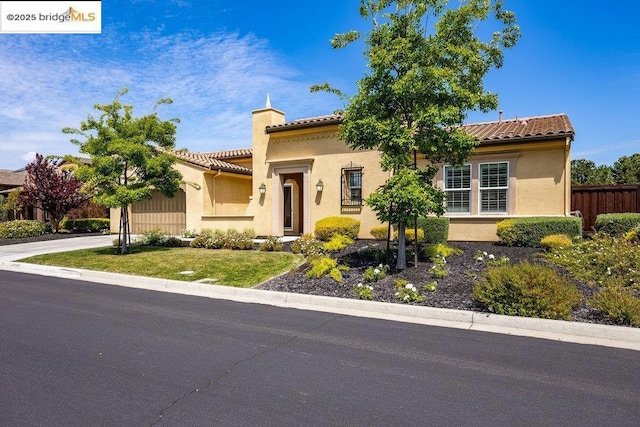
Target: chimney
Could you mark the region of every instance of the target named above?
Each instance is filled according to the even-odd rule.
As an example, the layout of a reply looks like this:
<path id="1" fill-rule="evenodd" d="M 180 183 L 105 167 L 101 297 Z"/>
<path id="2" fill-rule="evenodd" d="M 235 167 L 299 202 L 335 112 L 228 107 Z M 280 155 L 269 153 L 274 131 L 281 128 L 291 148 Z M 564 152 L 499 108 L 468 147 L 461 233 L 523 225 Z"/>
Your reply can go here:
<path id="1" fill-rule="evenodd" d="M 502 120 L 503 110 L 499 110 L 499 121 L 501 124 Z"/>

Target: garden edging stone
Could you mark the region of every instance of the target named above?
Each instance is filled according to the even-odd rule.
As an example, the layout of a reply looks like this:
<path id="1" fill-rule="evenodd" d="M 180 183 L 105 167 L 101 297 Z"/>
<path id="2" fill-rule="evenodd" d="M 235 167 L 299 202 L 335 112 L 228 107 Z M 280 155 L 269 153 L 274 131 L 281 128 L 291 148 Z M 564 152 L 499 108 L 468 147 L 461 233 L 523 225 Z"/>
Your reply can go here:
<path id="1" fill-rule="evenodd" d="M 499 315 L 480 312 L 368 301 L 255 289 L 238 288 L 216 285 L 145 277 L 78 269 L 55 267 L 23 263 L 12 261 L 0 261 L 0 269 L 9 271 L 57 277 L 134 288 L 229 300 L 246 303 L 255 303 L 271 305 L 280 307 L 319 311 L 347 315 L 478 331 L 507 334 L 585 344 L 622 348 L 640 351 L 640 329 L 620 326 L 613 326 L 554 320 Z"/>

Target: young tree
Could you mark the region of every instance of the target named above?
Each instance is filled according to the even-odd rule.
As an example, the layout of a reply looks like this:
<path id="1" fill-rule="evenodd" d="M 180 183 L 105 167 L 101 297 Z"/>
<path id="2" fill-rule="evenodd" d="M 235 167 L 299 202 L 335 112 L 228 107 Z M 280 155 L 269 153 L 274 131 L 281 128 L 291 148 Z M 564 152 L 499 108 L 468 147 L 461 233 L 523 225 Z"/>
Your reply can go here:
<path id="1" fill-rule="evenodd" d="M 4 209 L 11 212 L 13 216 L 13 220 L 17 220 L 20 219 L 20 214 L 24 206 L 23 205 L 19 198 L 20 194 L 20 189 L 16 188 L 8 194 L 3 204 Z"/>
<path id="2" fill-rule="evenodd" d="M 622 156 L 613 165 L 613 177 L 616 184 L 636 184 L 640 183 L 640 154 L 638 153 L 629 156 Z"/>
<path id="3" fill-rule="evenodd" d="M 573 185 L 606 185 L 614 183 L 612 168 L 606 165 L 596 166 L 593 161 L 584 159 L 576 159 L 571 161 L 571 181 Z"/>
<path id="4" fill-rule="evenodd" d="M 36 159 L 26 167 L 27 175 L 26 179 L 18 198 L 20 203 L 38 208 L 48 213 L 50 222 L 55 232 L 59 232 L 59 225 L 63 218 L 70 210 L 84 205 L 91 196 L 80 191 L 83 185 L 71 172 L 60 169 L 58 164 L 55 160 L 51 161 L 40 154 L 36 154 Z"/>
<path id="5" fill-rule="evenodd" d="M 365 39 L 368 73 L 359 81 L 357 95 L 347 98 L 339 135 L 353 149 L 376 149 L 382 152 L 381 166 L 399 176 L 377 190 L 366 201 L 381 221 L 392 220 L 398 222 L 398 269 L 406 269 L 405 250 L 405 224 L 431 212 L 442 213 L 443 193 L 432 186 L 432 180 L 441 164 L 460 165 L 470 157 L 478 141 L 460 128 L 470 110 L 479 110 L 485 112 L 497 108 L 497 95 L 486 91 L 483 86 L 483 79 L 490 69 L 502 67 L 504 49 L 514 46 L 520 34 L 514 13 L 504 10 L 501 0 L 464 0 L 450 6 L 448 0 L 361 0 L 360 15 L 373 24 Z M 485 41 L 475 34 L 479 24 L 493 16 L 502 28 Z M 335 35 L 332 44 L 334 48 L 342 48 L 363 36 L 357 30 Z M 338 90 L 326 84 L 312 87 L 312 91 L 323 90 L 341 94 Z M 407 194 L 411 194 L 422 202 L 406 204 Z M 420 170 L 416 159 L 417 152 L 426 161 Z M 409 186 L 398 186 L 403 181 Z"/>
<path id="6" fill-rule="evenodd" d="M 164 150 L 174 148 L 177 119 L 160 120 L 155 109 L 160 105 L 173 103 L 171 99 L 164 98 L 157 101 L 151 114 L 141 117 L 133 117 L 131 105 L 123 105 L 120 101 L 120 97 L 128 92 L 127 88 L 120 90 L 111 104 L 97 104 L 93 107 L 101 113 L 97 118 L 90 115 L 87 120 L 82 122 L 79 129 L 69 128 L 62 129 L 64 133 L 80 135 L 85 140 L 71 139 L 73 143 L 79 146 L 80 153 L 89 155 L 91 160 L 90 164 L 79 164 L 76 174 L 88 183 L 95 194 L 96 203 L 112 208 L 119 208 L 121 215 L 119 239 L 121 253 L 128 253 L 130 236 L 128 207 L 133 203 L 152 198 L 152 189 L 156 189 L 169 198 L 178 191 L 182 176 L 173 166 L 176 159 Z"/>

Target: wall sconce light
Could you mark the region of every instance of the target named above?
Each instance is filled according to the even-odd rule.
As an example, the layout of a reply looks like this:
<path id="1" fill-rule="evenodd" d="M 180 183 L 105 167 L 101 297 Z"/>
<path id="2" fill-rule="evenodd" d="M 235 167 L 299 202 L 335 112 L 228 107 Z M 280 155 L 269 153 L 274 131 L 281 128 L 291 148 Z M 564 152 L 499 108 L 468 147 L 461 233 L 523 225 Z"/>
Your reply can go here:
<path id="1" fill-rule="evenodd" d="M 324 188 L 323 181 L 320 179 L 317 183 L 316 185 L 316 189 L 318 192 L 322 192 Z"/>
<path id="2" fill-rule="evenodd" d="M 266 192 L 266 186 L 264 182 L 260 184 L 259 189 L 259 193 L 261 194 L 265 194 Z"/>

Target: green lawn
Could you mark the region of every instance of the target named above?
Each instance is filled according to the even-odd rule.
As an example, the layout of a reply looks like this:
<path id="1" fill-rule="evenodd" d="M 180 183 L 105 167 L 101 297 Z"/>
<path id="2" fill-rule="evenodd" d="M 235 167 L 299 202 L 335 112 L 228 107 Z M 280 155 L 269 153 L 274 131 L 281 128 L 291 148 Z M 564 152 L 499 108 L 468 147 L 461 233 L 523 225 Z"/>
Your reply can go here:
<path id="1" fill-rule="evenodd" d="M 187 281 L 195 281 L 203 279 L 212 279 L 210 283 L 238 287 L 250 287 L 255 286 L 274 276 L 287 271 L 301 264 L 305 258 L 301 256 L 285 252 L 237 251 L 227 250 L 214 250 L 187 248 L 141 247 L 133 247 L 133 253 L 125 255 L 116 254 L 116 248 L 110 247 L 74 251 L 29 257 L 19 261 L 29 263 L 121 273 L 160 278 Z M 194 271 L 191 275 L 179 274 L 185 271 Z"/>

